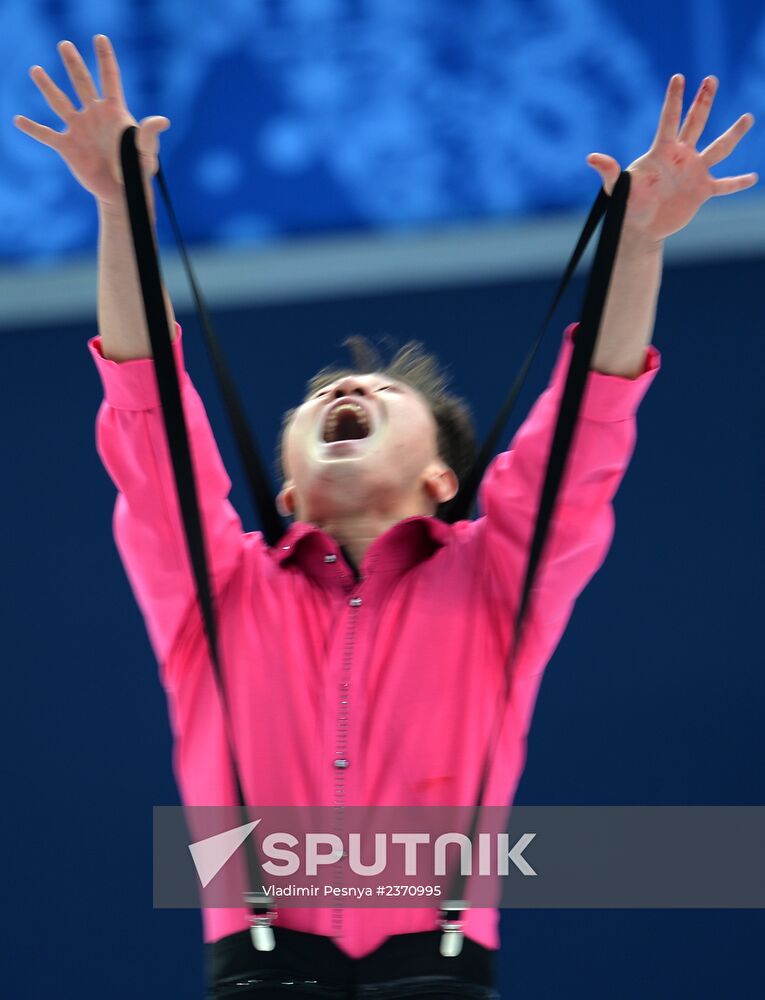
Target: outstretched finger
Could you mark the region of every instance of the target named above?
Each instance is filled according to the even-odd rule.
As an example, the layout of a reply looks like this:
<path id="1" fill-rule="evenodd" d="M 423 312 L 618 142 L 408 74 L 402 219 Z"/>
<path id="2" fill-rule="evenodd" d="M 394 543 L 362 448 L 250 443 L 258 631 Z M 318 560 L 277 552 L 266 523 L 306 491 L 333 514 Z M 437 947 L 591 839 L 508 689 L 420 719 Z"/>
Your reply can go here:
<path id="1" fill-rule="evenodd" d="M 607 194 L 611 194 L 618 179 L 621 171 L 619 164 L 614 158 L 606 154 L 592 153 L 587 158 L 587 164 L 598 172 L 603 182 L 603 186 Z"/>
<path id="2" fill-rule="evenodd" d="M 72 42 L 68 41 L 63 41 L 58 44 L 58 49 L 63 61 L 73 87 L 83 105 L 100 99 L 99 95 L 89 71 L 81 55 Z"/>
<path id="3" fill-rule="evenodd" d="M 667 141 L 675 141 L 681 121 L 685 78 L 680 74 L 675 74 L 669 82 L 654 142 Z"/>
<path id="4" fill-rule="evenodd" d="M 70 99 L 54 82 L 44 69 L 40 66 L 33 66 L 30 70 L 30 77 L 43 95 L 51 109 L 66 123 L 78 112 Z"/>
<path id="5" fill-rule="evenodd" d="M 57 150 L 60 148 L 60 142 L 62 134 L 48 127 L 33 121 L 22 115 L 16 115 L 13 120 L 15 126 L 21 131 L 43 144 Z"/>
<path id="6" fill-rule="evenodd" d="M 713 76 L 709 76 L 703 81 L 695 98 L 679 131 L 678 140 L 695 148 L 707 124 L 719 81 Z"/>
<path id="7" fill-rule="evenodd" d="M 754 115 L 746 114 L 740 117 L 729 129 L 704 149 L 700 155 L 702 160 L 707 167 L 711 167 L 719 163 L 729 156 L 743 137 L 751 128 L 754 123 Z"/>
<path id="8" fill-rule="evenodd" d="M 98 35 L 93 39 L 98 63 L 100 81 L 103 95 L 105 99 L 113 99 L 125 104 L 119 67 L 112 45 L 108 37 L 104 35 Z"/>
<path id="9" fill-rule="evenodd" d="M 758 182 L 758 175 L 754 173 L 747 174 L 713 180 L 713 196 L 727 195 L 739 192 L 752 187 Z"/>

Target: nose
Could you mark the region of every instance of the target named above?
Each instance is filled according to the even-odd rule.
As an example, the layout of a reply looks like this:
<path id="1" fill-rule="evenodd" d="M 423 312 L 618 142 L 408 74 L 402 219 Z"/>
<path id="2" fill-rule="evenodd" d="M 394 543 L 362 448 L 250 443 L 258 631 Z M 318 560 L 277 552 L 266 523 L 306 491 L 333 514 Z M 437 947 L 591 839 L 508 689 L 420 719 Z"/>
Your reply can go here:
<path id="1" fill-rule="evenodd" d="M 354 377 L 350 376 L 341 380 L 330 393 L 330 398 L 335 399 L 354 394 L 362 396 L 367 395 L 369 391 L 364 384 Z"/>

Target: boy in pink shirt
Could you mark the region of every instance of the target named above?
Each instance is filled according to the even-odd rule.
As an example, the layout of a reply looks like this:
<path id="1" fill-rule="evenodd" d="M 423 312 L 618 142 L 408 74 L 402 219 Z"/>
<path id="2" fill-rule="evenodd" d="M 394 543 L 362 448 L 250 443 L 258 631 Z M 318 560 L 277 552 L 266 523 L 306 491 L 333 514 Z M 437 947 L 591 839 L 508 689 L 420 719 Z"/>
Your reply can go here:
<path id="1" fill-rule="evenodd" d="M 205 526 L 238 758 L 247 801 L 266 805 L 436 805 L 474 801 L 503 669 L 557 408 L 576 327 L 566 330 L 552 377 L 507 451 L 496 458 L 483 479 L 478 520 L 448 526 L 436 513 L 457 491 L 456 463 L 465 435 L 454 431 L 442 388 L 420 378 L 418 365 L 381 366 L 320 380 L 287 421 L 282 443 L 285 478 L 278 502 L 294 523 L 276 548 L 268 549 L 259 533 L 245 533 L 228 499 L 229 484 L 201 401 L 184 366 L 182 335 L 166 300 Z M 175 770 L 184 805 L 230 805 L 234 800 L 224 726 L 190 572 L 135 271 L 118 162 L 118 137 L 133 120 L 124 104 L 117 63 L 107 38 L 96 37 L 103 100 L 74 45 L 62 43 L 59 49 L 83 108 L 79 112 L 39 66 L 32 77 L 69 129 L 61 134 L 18 116 L 16 123 L 27 134 L 59 151 L 77 178 L 98 200 L 100 218 L 99 335 L 88 343 L 105 389 L 97 420 L 98 451 L 118 491 L 114 535 L 158 660 L 175 738 Z M 525 740 L 541 675 L 563 632 L 578 594 L 603 562 L 613 533 L 613 500 L 635 447 L 636 411 L 661 362 L 651 340 L 665 237 L 685 226 L 708 197 L 750 187 L 755 175 L 714 180 L 708 169 L 728 155 L 753 122 L 747 115 L 701 153 L 696 150 L 716 88 L 714 77 L 705 79 L 682 124 L 683 79 L 672 77 L 653 146 L 631 166 L 632 190 L 611 290 L 507 705 L 484 803 L 509 804 L 524 764 Z M 465 948 L 459 960 L 439 958 L 435 909 L 281 909 L 278 914 L 276 951 L 260 954 L 249 943 L 247 910 L 203 910 L 212 996 L 494 996 L 492 958 L 498 946 L 496 910 L 467 911 Z M 157 136 L 168 120 L 150 117 L 137 133 L 148 179 L 157 169 Z M 609 156 L 594 154 L 588 159 L 610 191 L 620 168 Z M 425 728 L 440 738 L 422 740 Z"/>

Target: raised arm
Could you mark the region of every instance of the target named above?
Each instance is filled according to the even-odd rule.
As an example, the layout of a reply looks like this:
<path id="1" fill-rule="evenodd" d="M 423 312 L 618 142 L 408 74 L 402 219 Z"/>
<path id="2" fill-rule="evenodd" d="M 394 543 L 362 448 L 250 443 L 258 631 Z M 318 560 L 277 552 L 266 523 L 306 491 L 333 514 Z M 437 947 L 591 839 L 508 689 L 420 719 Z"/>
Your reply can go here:
<path id="1" fill-rule="evenodd" d="M 705 201 L 714 196 L 736 193 L 757 183 L 754 173 L 716 179 L 709 170 L 727 157 L 754 123 L 748 113 L 699 153 L 696 147 L 707 121 L 718 83 L 714 77 L 705 78 L 682 124 L 684 81 L 678 74 L 670 80 L 654 140 L 649 151 L 629 166 L 632 182 L 623 231 L 608 298 L 570 454 L 532 598 L 527 636 L 515 680 L 520 690 L 519 712 L 528 718 L 541 669 L 558 642 L 579 594 L 605 559 L 614 531 L 613 500 L 628 466 L 636 442 L 636 412 L 660 365 L 660 353 L 651 345 L 665 239 L 688 224 Z M 554 426 L 576 328 L 567 329 L 552 378 L 505 453 L 499 455 L 486 473 L 481 492 L 482 519 L 478 526 L 483 538 L 489 588 L 500 614 L 511 620 L 518 602 Z M 610 156 L 592 153 L 587 161 L 599 172 L 609 193 L 619 175 L 619 164 Z"/>
<path id="2" fill-rule="evenodd" d="M 158 169 L 158 134 L 169 126 L 169 119 L 159 116 L 148 117 L 139 124 L 128 110 L 123 93 L 119 68 L 111 43 L 105 35 L 97 35 L 94 41 L 102 93 L 100 93 L 81 55 L 70 41 L 60 41 L 58 49 L 73 88 L 82 105 L 78 109 L 41 66 L 32 66 L 30 75 L 52 110 L 67 127 L 61 133 L 18 114 L 14 119 L 16 126 L 28 136 L 57 151 L 79 183 L 96 198 L 100 229 L 99 242 L 98 317 L 104 356 L 116 361 L 151 357 L 151 352 L 129 229 L 120 164 L 120 138 L 127 126 L 138 126 L 137 144 L 144 173 L 150 209 L 153 215 L 153 200 L 150 179 Z M 175 321 L 169 297 L 165 291 L 169 329 L 174 337 Z"/>
<path id="3" fill-rule="evenodd" d="M 659 352 L 652 346 L 645 348 L 641 372 L 634 379 L 592 371 L 589 376 L 570 453 L 537 578 L 530 613 L 541 629 L 536 633 L 554 646 L 564 628 L 578 595 L 603 562 L 612 539 L 614 523 L 612 502 L 629 464 L 636 441 L 636 414 L 642 399 L 656 375 L 661 361 Z M 500 454 L 489 467 L 481 487 L 480 504 L 484 516 L 478 524 L 483 534 L 490 592 L 504 616 L 511 620 L 517 607 L 539 501 L 541 486 L 577 326 L 567 328 L 547 389 L 539 397 L 505 453 Z"/>
<path id="4" fill-rule="evenodd" d="M 703 204 L 710 198 L 733 194 L 751 187 L 759 180 L 755 173 L 716 178 L 709 171 L 729 156 L 754 123 L 752 114 L 744 114 L 723 134 L 700 151 L 697 147 L 706 126 L 718 87 L 718 80 L 711 75 L 703 80 L 683 121 L 682 115 L 685 80 L 677 73 L 669 82 L 652 146 L 627 168 L 631 176 L 631 188 L 621 241 L 602 324 L 592 364 L 593 369 L 602 373 L 634 377 L 641 369 L 646 348 L 652 338 L 662 266 L 663 246 L 666 239 L 689 224 Z M 593 152 L 587 161 L 600 175 L 609 194 L 619 176 L 620 166 L 612 156 Z"/>
<path id="5" fill-rule="evenodd" d="M 101 338 L 95 337 L 88 344 L 103 384 L 104 398 L 96 419 L 97 451 L 118 492 L 113 521 L 115 540 L 142 614 L 158 661 L 164 663 L 195 598 L 196 588 L 190 566 L 151 358 L 118 363 L 103 357 Z M 182 400 L 188 431 L 214 594 L 219 594 L 238 566 L 243 552 L 242 523 L 227 497 L 231 487 L 202 402 L 184 368 L 182 335 L 179 327 L 172 347 L 181 379 Z"/>
<path id="6" fill-rule="evenodd" d="M 69 42 L 60 42 L 59 50 L 73 88 L 82 106 L 78 109 L 40 66 L 33 67 L 30 75 L 66 128 L 62 133 L 18 115 L 14 123 L 32 138 L 57 151 L 78 181 L 96 198 L 100 223 L 99 256 L 99 334 L 87 344 L 103 384 L 104 398 L 96 419 L 97 448 L 101 458 L 118 491 L 113 523 L 116 542 L 158 660 L 163 663 L 196 595 L 189 562 L 169 456 L 125 205 L 119 154 L 121 134 L 128 125 L 138 125 L 125 104 L 116 57 L 106 36 L 98 35 L 95 44 L 102 94 L 98 90 L 78 50 Z M 214 592 L 219 592 L 238 564 L 243 548 L 242 524 L 228 500 L 230 484 L 201 401 L 184 367 L 182 338 L 166 291 L 166 307 L 192 452 Z M 167 118 L 151 117 L 140 123 L 137 140 L 152 213 L 151 178 L 157 169 L 158 133 L 169 125 Z"/>

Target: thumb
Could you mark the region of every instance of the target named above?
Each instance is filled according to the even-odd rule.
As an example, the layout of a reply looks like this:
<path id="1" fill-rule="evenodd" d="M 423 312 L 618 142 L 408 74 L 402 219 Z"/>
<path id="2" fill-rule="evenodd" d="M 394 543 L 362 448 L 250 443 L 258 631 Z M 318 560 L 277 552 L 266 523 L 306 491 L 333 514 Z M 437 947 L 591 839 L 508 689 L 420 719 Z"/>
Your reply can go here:
<path id="1" fill-rule="evenodd" d="M 587 162 L 601 177 L 605 191 L 609 195 L 611 194 L 617 181 L 621 171 L 619 164 L 614 158 L 605 154 L 597 153 L 591 153 L 587 158 Z"/>
<path id="2" fill-rule="evenodd" d="M 157 173 L 159 166 L 158 152 L 159 146 L 158 134 L 170 127 L 170 121 L 164 116 L 152 116 L 144 119 L 139 123 L 136 144 L 139 154 L 145 159 L 143 169 L 149 176 L 153 176 Z"/>
<path id="3" fill-rule="evenodd" d="M 150 116 L 141 120 L 139 124 L 139 129 L 148 131 L 154 133 L 164 131 L 170 127 L 170 121 L 167 117 L 161 116 Z"/>
<path id="4" fill-rule="evenodd" d="M 155 155 L 157 149 L 159 133 L 168 129 L 171 123 L 168 118 L 161 116 L 151 116 L 143 119 L 139 124 L 138 128 L 137 143 L 139 151 L 147 155 Z"/>

